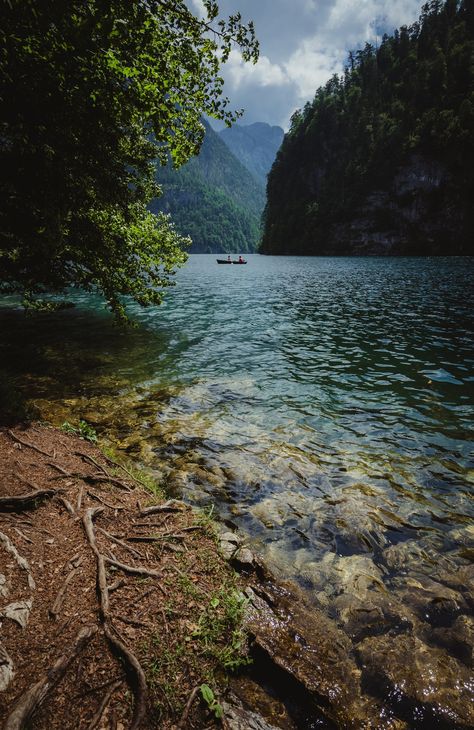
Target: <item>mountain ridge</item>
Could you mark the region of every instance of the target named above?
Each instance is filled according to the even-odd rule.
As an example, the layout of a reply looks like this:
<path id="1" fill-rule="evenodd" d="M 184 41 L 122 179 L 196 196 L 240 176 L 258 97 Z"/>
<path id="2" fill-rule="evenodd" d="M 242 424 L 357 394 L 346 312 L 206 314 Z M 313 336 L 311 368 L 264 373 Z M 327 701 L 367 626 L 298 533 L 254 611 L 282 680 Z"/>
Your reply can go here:
<path id="1" fill-rule="evenodd" d="M 249 125 L 243 125 L 235 124 L 231 127 L 222 129 L 218 134 L 238 160 L 265 186 L 267 181 L 267 176 L 275 159 L 278 150 L 283 140 L 284 132 L 281 127 L 261 122 L 256 122 Z"/>
<path id="2" fill-rule="evenodd" d="M 150 206 L 151 211 L 170 213 L 177 229 L 182 235 L 190 235 L 192 239 L 191 253 L 208 252 L 237 252 L 248 253 L 256 250 L 260 236 L 260 219 L 264 207 L 265 195 L 263 186 L 232 153 L 224 142 L 204 119 L 205 135 L 200 154 L 178 169 L 173 169 L 170 165 L 157 168 L 156 177 L 163 190 L 162 196 L 153 200 Z"/>

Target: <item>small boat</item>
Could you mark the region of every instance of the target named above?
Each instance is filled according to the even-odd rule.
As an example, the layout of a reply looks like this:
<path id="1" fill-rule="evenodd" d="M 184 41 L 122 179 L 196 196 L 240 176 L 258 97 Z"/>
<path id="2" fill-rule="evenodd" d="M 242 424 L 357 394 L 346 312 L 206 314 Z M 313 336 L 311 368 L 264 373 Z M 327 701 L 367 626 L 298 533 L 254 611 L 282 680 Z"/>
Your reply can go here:
<path id="1" fill-rule="evenodd" d="M 248 262 L 245 260 L 236 260 L 220 259 L 216 259 L 217 263 L 220 264 L 245 264 Z"/>

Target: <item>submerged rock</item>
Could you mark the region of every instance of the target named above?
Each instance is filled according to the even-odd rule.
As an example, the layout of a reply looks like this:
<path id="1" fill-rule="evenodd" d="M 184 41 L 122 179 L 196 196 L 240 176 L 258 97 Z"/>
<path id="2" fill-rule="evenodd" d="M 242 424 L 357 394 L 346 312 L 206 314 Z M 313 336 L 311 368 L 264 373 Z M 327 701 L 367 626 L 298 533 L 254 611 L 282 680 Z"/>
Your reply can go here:
<path id="1" fill-rule="evenodd" d="M 431 639 L 441 646 L 443 646 L 460 659 L 469 668 L 473 668 L 474 634 L 474 621 L 472 617 L 463 615 L 458 617 L 451 627 L 435 629 L 431 635 Z"/>
<path id="2" fill-rule="evenodd" d="M 474 723 L 474 681 L 468 670 L 457 662 L 443 650 L 430 647 L 414 636 L 410 635 L 392 636 L 385 636 L 366 638 L 359 646 L 359 655 L 363 665 L 365 687 L 373 694 L 392 707 L 397 715 L 414 726 L 449 728 L 472 727 Z"/>
<path id="3" fill-rule="evenodd" d="M 359 695 L 359 671 L 352 657 L 352 646 L 347 637 L 328 619 L 319 612 L 307 606 L 301 593 L 268 583 L 262 588 L 256 587 L 246 589 L 249 603 L 246 621 L 247 628 L 254 637 L 254 644 L 268 656 L 276 666 L 283 670 L 305 690 L 308 704 L 313 705 L 318 714 L 322 713 L 329 721 L 345 723 Z"/>
<path id="4" fill-rule="evenodd" d="M 244 708 L 237 698 L 231 696 L 228 701 L 222 703 L 226 725 L 229 730 L 279 730 L 276 726 L 270 724 L 255 712 L 250 711 Z"/>

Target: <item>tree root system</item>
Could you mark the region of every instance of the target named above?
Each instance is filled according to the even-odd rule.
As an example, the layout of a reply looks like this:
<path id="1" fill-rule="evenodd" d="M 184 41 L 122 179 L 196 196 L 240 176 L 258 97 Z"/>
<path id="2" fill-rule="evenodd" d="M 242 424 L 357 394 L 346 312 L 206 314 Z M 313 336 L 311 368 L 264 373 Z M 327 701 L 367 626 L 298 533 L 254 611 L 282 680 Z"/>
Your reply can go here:
<path id="1" fill-rule="evenodd" d="M 105 458 L 96 447 L 72 435 L 35 425 L 26 429 L 0 430 L 0 727 L 6 730 L 33 728 L 38 730 L 122 728 L 126 730 L 181 727 L 198 728 L 221 726 L 197 693 L 201 683 L 218 683 L 223 675 L 217 658 L 229 636 L 214 636 L 215 651 L 210 651 L 210 637 L 200 638 L 199 628 L 207 611 L 217 611 L 218 599 L 208 603 L 232 577 L 226 564 L 218 556 L 212 528 L 199 528 L 199 516 L 176 499 L 161 504 L 134 481 L 130 471 Z M 149 517 L 165 512 L 168 518 L 157 525 Z M 175 553 L 176 543 L 187 548 Z"/>

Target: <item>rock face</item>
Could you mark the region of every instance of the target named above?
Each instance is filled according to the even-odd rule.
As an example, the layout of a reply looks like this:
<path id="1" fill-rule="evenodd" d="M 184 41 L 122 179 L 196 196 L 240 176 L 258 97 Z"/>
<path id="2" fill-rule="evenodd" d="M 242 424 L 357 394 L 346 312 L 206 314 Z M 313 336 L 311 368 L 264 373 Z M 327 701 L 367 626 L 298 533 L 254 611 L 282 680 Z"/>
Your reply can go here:
<path id="1" fill-rule="evenodd" d="M 453 176 L 441 161 L 416 154 L 404 161 L 382 185 L 375 183 L 363 197 L 352 213 L 313 228 L 310 219 L 311 204 L 307 205 L 291 230 L 283 237 L 279 233 L 280 223 L 275 220 L 275 231 L 270 235 L 268 224 L 262 248 L 262 253 L 333 255 L 472 255 L 472 215 L 462 192 L 462 183 Z M 317 199 L 320 180 L 324 177 L 325 171 L 316 166 L 302 173 L 302 178 L 306 177 L 306 194 Z"/>
<path id="2" fill-rule="evenodd" d="M 374 188 L 363 200 L 355 216 L 349 221 L 335 224 L 327 232 L 327 241 L 325 246 L 341 252 L 363 255 L 441 254 L 451 250 L 461 254 L 469 254 L 469 233 L 465 210 L 458 205 L 455 182 L 442 163 L 416 155 L 410 158 L 404 166 L 400 167 L 388 185 L 383 188 Z"/>
<path id="3" fill-rule="evenodd" d="M 232 152 L 252 174 L 255 178 L 265 185 L 267 176 L 275 159 L 278 150 L 283 140 L 284 134 L 283 129 L 277 126 L 271 126 L 265 123 L 259 122 L 249 125 L 241 125 L 235 124 L 230 128 L 223 129 L 220 133 L 221 138 Z"/>

